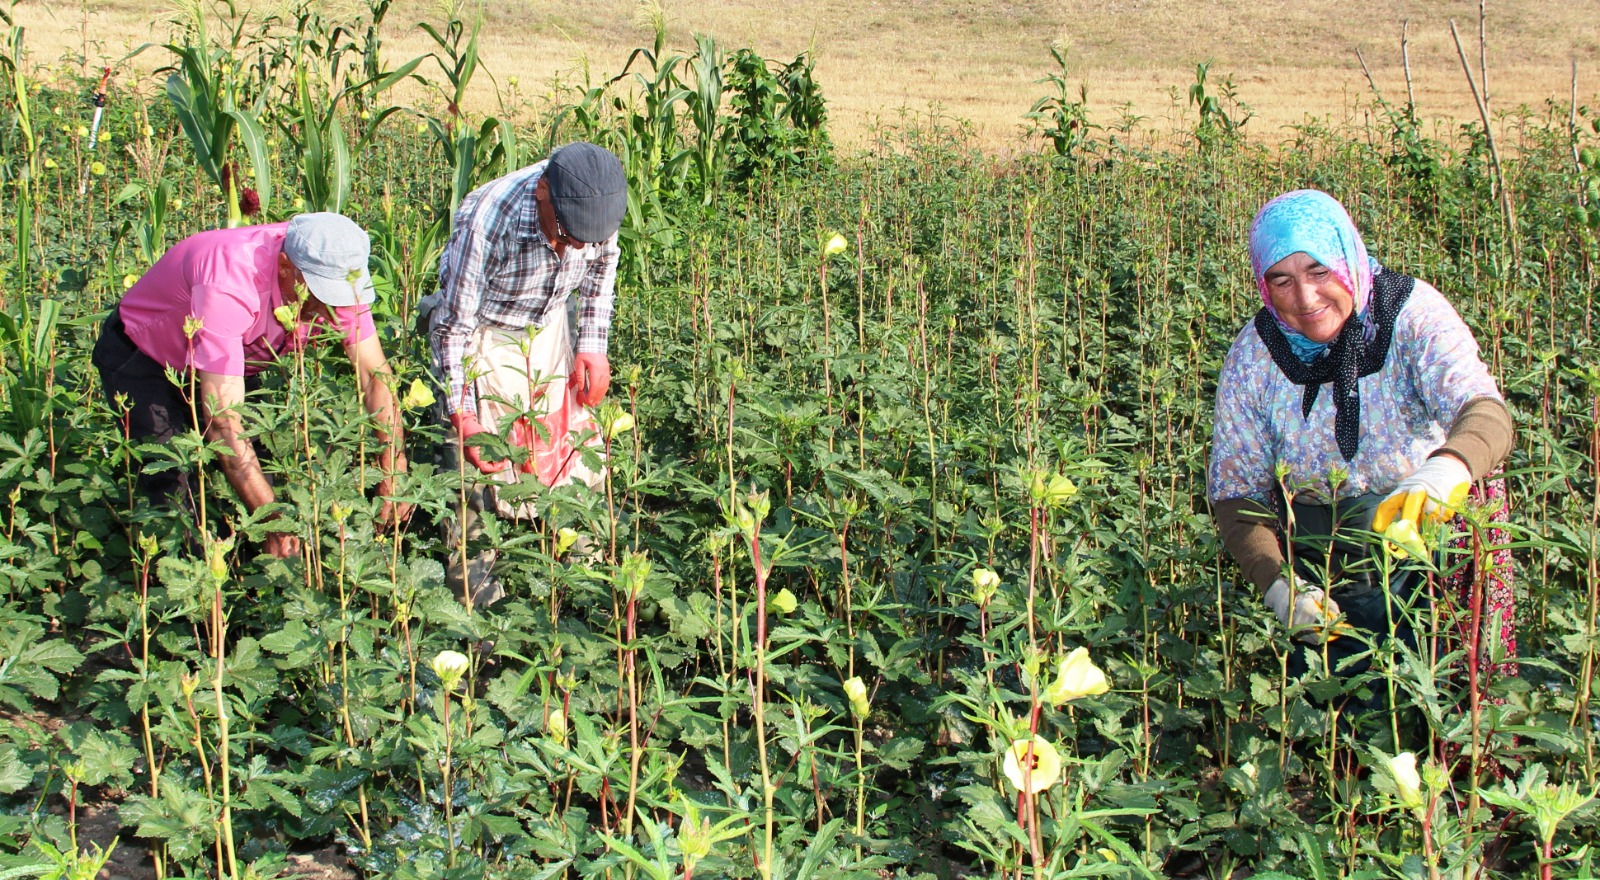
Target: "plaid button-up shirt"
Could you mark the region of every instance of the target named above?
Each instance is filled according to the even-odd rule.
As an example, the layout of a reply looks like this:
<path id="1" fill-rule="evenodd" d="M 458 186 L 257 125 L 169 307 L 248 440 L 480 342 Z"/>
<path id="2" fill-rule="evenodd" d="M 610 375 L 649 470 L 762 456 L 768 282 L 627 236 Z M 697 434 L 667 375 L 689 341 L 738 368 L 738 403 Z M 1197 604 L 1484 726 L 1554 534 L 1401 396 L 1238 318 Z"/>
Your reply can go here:
<path id="1" fill-rule="evenodd" d="M 463 361 L 471 335 L 482 324 L 514 331 L 542 324 L 550 307 L 564 302 L 575 291 L 579 297 L 577 352 L 606 353 L 613 309 L 615 278 L 620 252 L 617 237 L 579 249 L 568 247 L 560 258 L 539 227 L 534 191 L 547 163 L 542 161 L 483 185 L 466 196 L 458 209 L 451 237 L 440 259 L 439 281 L 442 300 L 431 317 L 430 338 L 434 356 L 448 389 L 448 412 L 476 409 L 476 399 L 464 376 Z"/>

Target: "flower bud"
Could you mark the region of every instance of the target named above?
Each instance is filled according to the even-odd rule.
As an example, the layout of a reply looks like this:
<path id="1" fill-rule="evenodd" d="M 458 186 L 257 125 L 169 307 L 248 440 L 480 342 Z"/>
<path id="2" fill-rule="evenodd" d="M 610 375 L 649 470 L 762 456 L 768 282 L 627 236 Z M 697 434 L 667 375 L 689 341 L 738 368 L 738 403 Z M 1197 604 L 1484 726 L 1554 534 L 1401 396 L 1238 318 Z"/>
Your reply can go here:
<path id="1" fill-rule="evenodd" d="M 981 606 L 987 604 L 996 593 L 1001 582 L 999 575 L 989 568 L 978 568 L 973 571 L 972 580 L 974 588 L 973 597 L 975 602 Z"/>
<path id="2" fill-rule="evenodd" d="M 300 307 L 295 304 L 285 304 L 274 308 L 273 314 L 288 335 L 294 335 L 298 329 Z"/>
<path id="3" fill-rule="evenodd" d="M 219 539 L 213 537 L 207 539 L 205 547 L 205 555 L 208 572 L 217 586 L 222 585 L 228 578 L 227 554 L 232 550 L 234 543 L 233 538 Z"/>
<path id="4" fill-rule="evenodd" d="M 858 675 L 843 682 L 843 690 L 849 702 L 853 715 L 858 718 L 866 718 L 870 713 L 870 704 L 866 687 L 862 679 Z"/>
<path id="5" fill-rule="evenodd" d="M 621 566 L 620 577 L 626 592 L 631 596 L 637 596 L 642 590 L 651 568 L 651 564 L 646 553 L 640 552 L 629 552 L 624 559 Z"/>
<path id="6" fill-rule="evenodd" d="M 1401 804 L 1412 809 L 1421 808 L 1424 804 L 1421 790 L 1422 782 L 1416 766 L 1416 755 L 1411 752 L 1401 752 L 1389 760 L 1389 769 L 1394 779 Z"/>

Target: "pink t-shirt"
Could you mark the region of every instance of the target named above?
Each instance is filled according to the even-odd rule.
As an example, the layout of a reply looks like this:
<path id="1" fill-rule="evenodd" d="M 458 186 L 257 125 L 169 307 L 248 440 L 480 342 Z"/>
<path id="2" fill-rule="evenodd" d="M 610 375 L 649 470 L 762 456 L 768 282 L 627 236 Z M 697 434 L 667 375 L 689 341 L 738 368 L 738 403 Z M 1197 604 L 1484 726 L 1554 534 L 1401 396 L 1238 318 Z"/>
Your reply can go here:
<path id="1" fill-rule="evenodd" d="M 202 232 L 184 239 L 164 254 L 122 298 L 119 308 L 128 336 L 140 350 L 162 364 L 177 369 L 192 368 L 221 375 L 242 376 L 257 374 L 281 354 L 302 348 L 323 319 L 300 323 L 292 339 L 272 311 L 285 303 L 277 281 L 277 265 L 288 226 L 287 222 Z M 345 344 L 350 346 L 376 333 L 369 305 L 329 308 Z M 193 316 L 203 323 L 191 342 L 182 332 L 186 319 Z"/>

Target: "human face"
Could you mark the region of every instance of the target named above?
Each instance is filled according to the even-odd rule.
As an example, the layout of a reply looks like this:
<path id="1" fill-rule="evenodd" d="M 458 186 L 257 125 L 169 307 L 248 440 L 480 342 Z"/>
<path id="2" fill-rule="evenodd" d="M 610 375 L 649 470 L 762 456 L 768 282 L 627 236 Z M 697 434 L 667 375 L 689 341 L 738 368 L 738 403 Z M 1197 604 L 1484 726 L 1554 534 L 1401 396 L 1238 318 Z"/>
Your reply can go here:
<path id="1" fill-rule="evenodd" d="M 1342 281 L 1329 269 L 1304 252 L 1296 252 L 1270 266 L 1264 273 L 1264 282 L 1273 308 L 1284 325 L 1316 343 L 1328 343 L 1335 339 L 1354 310 L 1354 297 Z"/>
<path id="2" fill-rule="evenodd" d="M 286 255 L 280 254 L 278 282 L 282 300 L 285 304 L 301 303 L 301 319 L 309 320 L 319 316 L 326 316 L 330 314 L 323 303 L 310 293 L 303 274 L 289 259 Z M 308 295 L 302 297 L 302 290 Z"/>
<path id="3" fill-rule="evenodd" d="M 296 302 L 300 298 L 297 288 L 304 285 L 304 277 L 298 268 L 294 266 L 286 254 L 280 254 L 278 269 L 278 283 L 282 300 L 286 303 Z"/>
<path id="4" fill-rule="evenodd" d="M 586 247 L 586 243 L 568 234 L 559 221 L 549 196 L 548 183 L 542 179 L 536 184 L 535 197 L 541 229 L 546 239 L 559 251 L 569 247 L 580 249 Z"/>

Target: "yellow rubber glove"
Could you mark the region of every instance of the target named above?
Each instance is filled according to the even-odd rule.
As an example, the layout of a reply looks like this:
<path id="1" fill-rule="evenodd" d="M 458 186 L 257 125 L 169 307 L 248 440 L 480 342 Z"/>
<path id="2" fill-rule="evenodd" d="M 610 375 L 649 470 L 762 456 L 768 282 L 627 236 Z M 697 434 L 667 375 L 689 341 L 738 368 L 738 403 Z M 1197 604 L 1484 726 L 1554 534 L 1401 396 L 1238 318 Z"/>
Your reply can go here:
<path id="1" fill-rule="evenodd" d="M 1383 532 L 1394 522 L 1403 520 L 1419 526 L 1424 516 L 1439 522 L 1449 518 L 1465 500 L 1470 489 L 1471 475 L 1463 463 L 1448 455 L 1437 455 L 1430 458 L 1411 475 L 1400 482 L 1396 487 L 1378 506 L 1371 525 L 1372 531 Z"/>

